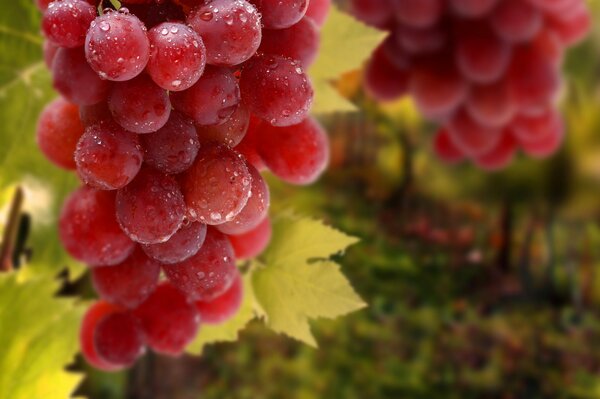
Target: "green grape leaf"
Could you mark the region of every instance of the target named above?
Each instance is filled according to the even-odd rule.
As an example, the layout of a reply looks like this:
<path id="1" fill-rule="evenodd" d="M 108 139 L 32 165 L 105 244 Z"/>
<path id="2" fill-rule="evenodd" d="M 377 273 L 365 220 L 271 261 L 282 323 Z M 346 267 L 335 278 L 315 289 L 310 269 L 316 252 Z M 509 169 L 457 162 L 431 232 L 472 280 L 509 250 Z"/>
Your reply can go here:
<path id="1" fill-rule="evenodd" d="M 65 371 L 65 366 L 72 362 L 78 350 L 78 328 L 83 308 L 72 299 L 56 298 L 54 295 L 58 288 L 58 282 L 48 277 L 37 275 L 27 279 L 22 271 L 0 274 L 0 349 L 0 399 L 30 399 L 34 398 L 55 399 L 69 398 L 82 379 L 82 375 Z"/>
<path id="2" fill-rule="evenodd" d="M 253 283 L 254 293 L 268 326 L 277 332 L 285 334 L 313 346 L 317 345 L 309 326 L 309 319 L 326 318 L 332 319 L 363 308 L 365 304 L 355 292 L 341 271 L 339 265 L 327 259 L 332 255 L 344 250 L 349 246 L 357 242 L 356 238 L 350 237 L 315 220 L 286 215 L 273 220 L 273 241 L 261 258 L 262 264 L 258 266 L 253 275 Z"/>
<path id="3" fill-rule="evenodd" d="M 244 275 L 244 297 L 243 302 L 237 314 L 231 319 L 222 324 L 216 325 L 203 324 L 197 337 L 187 349 L 189 353 L 200 355 L 206 345 L 221 342 L 232 342 L 237 341 L 239 333 L 251 320 L 255 318 L 255 300 L 251 283 L 251 279 L 252 269 Z"/>
<path id="4" fill-rule="evenodd" d="M 385 37 L 386 33 L 365 25 L 351 16 L 340 11 L 336 7 L 332 7 L 330 15 L 321 32 L 321 43 L 318 58 L 309 71 L 315 90 L 315 102 L 312 112 L 316 114 L 323 114 L 335 112 L 349 112 L 357 109 L 345 99 L 331 86 L 331 82 L 339 78 L 343 73 L 359 69 Z"/>
<path id="5" fill-rule="evenodd" d="M 32 0 L 15 0 L 4 4 L 0 16 L 0 189 L 5 189 L 14 184 L 22 185 L 25 192 L 25 210 L 32 215 L 32 236 L 27 244 L 34 249 L 31 268 L 34 270 L 56 274 L 65 266 L 69 266 L 72 277 L 78 276 L 84 269 L 66 255 L 59 244 L 56 230 L 56 219 L 64 196 L 76 186 L 77 180 L 73 174 L 60 170 L 46 161 L 36 145 L 35 132 L 37 117 L 41 110 L 55 95 L 51 85 L 51 79 L 42 59 L 42 38 L 39 34 L 40 16 Z"/>

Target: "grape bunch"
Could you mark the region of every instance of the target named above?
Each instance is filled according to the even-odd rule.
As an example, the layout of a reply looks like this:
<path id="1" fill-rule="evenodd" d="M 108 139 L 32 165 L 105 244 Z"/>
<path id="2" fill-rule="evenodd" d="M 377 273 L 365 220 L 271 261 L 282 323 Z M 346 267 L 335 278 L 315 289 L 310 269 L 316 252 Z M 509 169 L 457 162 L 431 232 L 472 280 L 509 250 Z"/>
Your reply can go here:
<path id="1" fill-rule="evenodd" d="M 565 50 L 585 37 L 591 25 L 591 17 L 584 0 L 351 0 L 352 13 L 369 25 L 389 31 L 389 35 L 374 53 L 365 71 L 365 90 L 376 99 L 387 102 L 410 94 L 423 115 L 441 126 L 434 138 L 433 149 L 443 161 L 454 164 L 468 158 L 483 169 L 494 170 L 508 166 L 519 148 L 529 157 L 542 158 L 553 154 L 562 144 L 565 129 L 562 117 L 556 107 L 557 96 L 561 87 L 561 65 Z"/>
<path id="2" fill-rule="evenodd" d="M 44 58 L 52 73 L 54 87 L 62 95 L 43 110 L 38 123 L 37 140 L 42 153 L 57 166 L 75 171 L 83 184 L 65 200 L 59 220 L 59 236 L 69 255 L 90 266 L 92 283 L 100 298 L 85 315 L 80 336 L 83 356 L 94 368 L 116 370 L 131 366 L 147 347 L 158 353 L 178 356 L 198 333 L 201 323 L 222 323 L 235 314 L 243 299 L 243 283 L 235 260 L 256 257 L 270 241 L 271 229 L 268 213 L 271 194 L 261 172 L 267 169 L 287 183 L 302 185 L 314 182 L 328 165 L 329 141 L 322 127 L 308 115 L 313 99 L 313 89 L 304 69 L 314 61 L 320 42 L 319 28 L 326 18 L 330 0 L 277 0 L 126 0 L 126 7 L 98 5 L 91 0 L 38 0 L 45 38 Z"/>

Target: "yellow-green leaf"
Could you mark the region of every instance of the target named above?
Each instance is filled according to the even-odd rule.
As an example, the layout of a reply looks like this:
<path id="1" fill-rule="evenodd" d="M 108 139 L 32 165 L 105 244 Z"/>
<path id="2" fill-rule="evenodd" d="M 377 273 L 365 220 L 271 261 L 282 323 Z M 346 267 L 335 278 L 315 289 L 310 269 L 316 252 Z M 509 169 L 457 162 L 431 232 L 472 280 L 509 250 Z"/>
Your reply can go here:
<path id="1" fill-rule="evenodd" d="M 254 293 L 258 303 L 262 309 L 268 326 L 277 332 L 282 333 L 316 347 L 316 342 L 310 331 L 309 319 L 335 318 L 363 308 L 365 304 L 355 292 L 336 263 L 326 259 L 333 254 L 343 251 L 358 240 L 324 225 L 318 221 L 296 217 L 284 216 L 275 220 L 273 227 L 273 241 L 262 258 L 264 264 L 258 267 L 253 276 Z"/>
<path id="2" fill-rule="evenodd" d="M 82 375 L 65 371 L 65 366 L 72 362 L 78 350 L 78 329 L 83 307 L 76 305 L 74 299 L 56 298 L 55 293 L 58 288 L 57 282 L 47 277 L 35 276 L 26 280 L 22 273 L 11 272 L 0 275 L 0 350 L 0 399 L 31 399 L 35 398 L 54 399 L 65 399 L 69 398 L 81 380 Z"/>

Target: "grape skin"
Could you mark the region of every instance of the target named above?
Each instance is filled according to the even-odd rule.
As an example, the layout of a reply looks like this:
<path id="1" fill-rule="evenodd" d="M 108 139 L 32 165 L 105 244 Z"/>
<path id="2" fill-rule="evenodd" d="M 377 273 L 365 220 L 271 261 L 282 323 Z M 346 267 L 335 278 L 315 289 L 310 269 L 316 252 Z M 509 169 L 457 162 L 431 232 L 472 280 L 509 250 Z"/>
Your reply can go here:
<path id="1" fill-rule="evenodd" d="M 250 259 L 256 257 L 266 249 L 271 238 L 272 230 L 270 219 L 267 216 L 259 225 L 249 232 L 239 235 L 231 235 L 227 237 L 233 248 L 236 258 L 241 259 Z"/>
<path id="2" fill-rule="evenodd" d="M 238 273 L 231 287 L 224 293 L 218 297 L 210 301 L 198 301 L 194 303 L 199 313 L 203 323 L 208 324 L 221 324 L 232 318 L 239 310 L 242 304 L 244 291 L 242 278 Z"/>
<path id="3" fill-rule="evenodd" d="M 145 347 L 144 336 L 137 320 L 129 312 L 116 312 L 106 316 L 97 323 L 94 335 L 94 345 L 99 358 L 108 363 L 123 367 L 129 367 L 144 353 Z"/>
<path id="4" fill-rule="evenodd" d="M 62 0 L 49 3 L 48 7 L 44 13 L 42 21 L 42 29 L 46 37 L 59 47 L 74 48 L 82 46 L 85 42 L 86 33 L 89 26 L 96 16 L 96 11 L 94 7 L 88 3 L 82 0 Z"/>
<path id="5" fill-rule="evenodd" d="M 264 27 L 268 29 L 282 29 L 290 27 L 299 21 L 306 13 L 308 6 L 309 0 L 252 0 L 251 2 L 256 6 L 261 15 Z"/>
<path id="6" fill-rule="evenodd" d="M 304 68 L 308 68 L 315 60 L 317 55 L 320 42 L 320 35 L 317 25 L 309 17 L 305 17 L 297 23 L 288 28 L 282 29 L 267 29 L 263 32 L 263 36 L 259 50 L 265 53 L 278 55 L 299 61 Z"/>
<path id="7" fill-rule="evenodd" d="M 182 226 L 167 242 L 148 245 L 142 245 L 142 248 L 147 255 L 163 264 L 172 264 L 184 261 L 195 255 L 201 249 L 206 237 L 207 231 L 207 225 L 197 222 L 188 222 L 187 225 Z"/>
<path id="8" fill-rule="evenodd" d="M 97 353 L 94 341 L 94 335 L 97 324 L 109 315 L 122 311 L 120 307 L 109 303 L 105 301 L 100 300 L 91 305 L 84 315 L 81 325 L 79 337 L 80 342 L 81 352 L 87 363 L 96 368 L 103 371 L 111 372 L 120 370 L 123 366 L 113 364 L 102 358 Z"/>

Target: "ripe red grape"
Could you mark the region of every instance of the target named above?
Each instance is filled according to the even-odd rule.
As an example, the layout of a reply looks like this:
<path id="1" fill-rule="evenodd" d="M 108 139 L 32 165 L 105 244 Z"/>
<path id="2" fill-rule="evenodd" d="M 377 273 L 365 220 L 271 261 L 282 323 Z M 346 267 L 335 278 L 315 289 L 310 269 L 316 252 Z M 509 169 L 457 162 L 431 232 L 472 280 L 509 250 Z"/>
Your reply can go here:
<path id="1" fill-rule="evenodd" d="M 172 177 L 150 169 L 146 168 L 141 171 L 131 183 L 117 192 L 116 201 L 116 213 L 118 222 L 125 233 L 134 241 L 144 244 L 154 244 L 166 241 L 177 232 L 182 225 L 186 210 L 183 196 L 176 180 Z"/>
<path id="2" fill-rule="evenodd" d="M 441 49 L 447 44 L 448 38 L 447 33 L 438 27 L 434 27 L 422 29 L 408 27 L 402 26 L 398 26 L 390 37 L 400 48 L 396 50 L 397 54 L 393 56 L 388 52 L 388 57 L 391 59 L 398 58 L 406 60 L 406 53 L 415 54 L 427 54 Z"/>
<path id="3" fill-rule="evenodd" d="M 517 43 L 531 40 L 543 26 L 543 15 L 539 10 L 526 1 L 520 0 L 502 0 L 494 11 L 491 17 L 491 25 L 500 38 L 507 41 Z"/>
<path id="4" fill-rule="evenodd" d="M 99 358 L 110 364 L 126 367 L 130 366 L 144 353 L 145 347 L 144 336 L 139 323 L 130 312 L 116 312 L 106 316 L 97 323 L 94 335 L 94 340 L 96 352 Z"/>
<path id="5" fill-rule="evenodd" d="M 315 22 L 307 17 L 305 17 L 297 23 L 285 29 L 268 29 L 264 30 L 261 44 L 259 50 L 265 53 L 279 55 L 299 61 L 304 68 L 308 68 L 314 61 L 317 55 L 320 42 L 320 36 L 318 28 Z"/>
<path id="6" fill-rule="evenodd" d="M 206 47 L 207 57 L 207 62 L 212 65 L 225 66 L 232 66 L 240 64 L 251 58 L 256 52 L 261 42 L 261 18 L 256 8 L 245 0 L 213 0 L 201 3 L 188 14 L 187 22 L 203 39 Z"/>
<path id="7" fill-rule="evenodd" d="M 481 168 L 488 171 L 494 171 L 502 169 L 508 166 L 512 161 L 517 149 L 517 142 L 510 133 L 504 133 L 500 140 L 495 146 L 495 147 L 486 153 L 474 159 L 475 164 Z"/>
<path id="8" fill-rule="evenodd" d="M 86 35 L 85 48 L 86 57 L 91 67 L 95 71 L 104 79 L 116 81 L 123 81 L 132 79 L 143 71 L 148 61 L 150 52 L 150 46 L 145 27 L 139 19 L 133 15 L 123 12 L 110 11 L 94 19 Z"/>
<path id="9" fill-rule="evenodd" d="M 485 154 L 495 147 L 502 137 L 502 132 L 500 129 L 485 127 L 480 125 L 471 118 L 466 111 L 461 110 L 450 120 L 447 127 L 449 136 L 452 142 L 461 152 L 470 157 L 477 157 Z"/>
<path id="10" fill-rule="evenodd" d="M 204 126 L 200 125 L 196 126 L 196 129 L 199 140 L 203 143 L 208 142 L 217 142 L 232 147 L 237 146 L 243 139 L 248 129 L 250 122 L 250 112 L 245 104 L 241 103 L 238 107 L 225 123 L 218 125 L 214 125 Z"/>
<path id="11" fill-rule="evenodd" d="M 268 168 L 279 178 L 289 183 L 302 185 L 314 182 L 323 172 L 329 162 L 329 143 L 326 133 L 314 119 L 309 118 L 297 125 L 279 128 L 265 124 L 262 128 L 258 145 L 258 151 Z"/>
<path id="12" fill-rule="evenodd" d="M 225 293 L 210 301 L 198 301 L 194 303 L 199 313 L 203 323 L 210 324 L 220 324 L 232 318 L 237 313 L 241 306 L 243 299 L 243 284 L 241 276 L 238 274 L 230 288 Z"/>
<path id="13" fill-rule="evenodd" d="M 161 283 L 150 297 L 135 310 L 135 315 L 139 320 L 149 346 L 156 352 L 173 356 L 179 356 L 188 344 L 196 337 L 200 324 L 200 317 L 194 306 L 189 303 L 184 295 L 169 283 Z"/>
<path id="14" fill-rule="evenodd" d="M 92 105 L 102 101 L 107 97 L 110 86 L 109 82 L 103 80 L 91 69 L 86 60 L 83 50 L 80 48 L 71 49 L 61 48 L 57 50 L 52 64 L 53 82 L 54 88 L 62 94 L 65 98 L 74 103 L 80 105 Z"/>
<path id="15" fill-rule="evenodd" d="M 269 209 L 270 201 L 270 194 L 268 186 L 266 182 L 260 174 L 258 170 L 248 163 L 248 169 L 252 177 L 251 195 L 247 203 L 239 214 L 233 220 L 217 226 L 218 230 L 226 234 L 241 234 L 253 229 L 266 217 Z"/>
<path id="16" fill-rule="evenodd" d="M 87 30 L 91 23 L 96 17 L 96 9 L 84 0 L 61 0 L 50 3 L 43 16 L 42 23 L 42 28 L 46 37 L 58 46 L 70 48 L 80 47 L 84 44 Z"/>
<path id="17" fill-rule="evenodd" d="M 235 151 L 244 156 L 244 158 L 258 170 L 260 171 L 266 168 L 262 159 L 257 150 L 259 136 L 259 132 L 263 123 L 260 119 L 252 115 L 251 114 L 248 128 L 246 134 L 240 143 L 235 147 Z"/>
<path id="18" fill-rule="evenodd" d="M 330 10 L 331 6 L 331 0 L 310 0 L 305 16 L 311 18 L 315 22 L 318 27 L 322 27 L 326 20 Z"/>
<path id="19" fill-rule="evenodd" d="M 550 19 L 550 26 L 559 36 L 563 44 L 567 46 L 575 45 L 586 37 L 592 25 L 592 17 L 589 11 L 583 3 L 578 3 L 578 6 L 574 6 L 575 10 L 562 16 L 560 15 Z"/>
<path id="20" fill-rule="evenodd" d="M 253 258 L 261 254 L 266 248 L 271 238 L 272 230 L 270 219 L 267 216 L 259 225 L 249 232 L 239 235 L 235 235 L 227 236 L 233 248 L 236 258 L 241 259 L 248 259 Z"/>
<path id="21" fill-rule="evenodd" d="M 477 18 L 485 16 L 491 13 L 495 6 L 498 4 L 499 0 L 449 0 L 449 5 L 453 12 L 460 16 L 468 18 Z"/>
<path id="22" fill-rule="evenodd" d="M 147 134 L 139 136 L 144 150 L 144 159 L 145 163 L 162 172 L 168 174 L 175 174 L 183 172 L 191 166 L 195 159 L 200 147 L 200 143 L 193 123 L 189 118 L 173 110 L 167 123 L 161 129 L 154 133 Z"/>
<path id="23" fill-rule="evenodd" d="M 495 127 L 499 128 L 505 126 L 511 121 L 517 110 L 517 104 L 512 95 L 512 93 L 505 82 L 501 81 L 490 85 L 478 86 L 473 86 L 465 105 L 467 111 L 472 118 L 478 123 L 484 126 Z"/>
<path id="24" fill-rule="evenodd" d="M 391 22 L 393 18 L 393 12 L 392 3 L 388 0 L 350 0 L 350 12 L 360 20 L 372 26 L 383 29 L 387 27 Z"/>
<path id="25" fill-rule="evenodd" d="M 130 183 L 140 170 L 143 158 L 143 152 L 137 135 L 125 130 L 114 122 L 105 120 L 87 127 L 83 135 L 78 142 L 75 157 L 78 174 L 86 184 L 99 189 L 108 190 L 115 190 L 123 187 Z"/>
<path id="26" fill-rule="evenodd" d="M 536 158 L 545 158 L 555 153 L 560 147 L 564 138 L 565 130 L 561 120 L 559 124 L 548 125 L 549 130 L 545 131 L 545 135 L 541 135 L 536 139 L 523 140 L 519 137 L 519 142 L 523 151 L 529 156 Z"/>
<path id="27" fill-rule="evenodd" d="M 147 67 L 147 71 L 156 84 L 166 90 L 175 91 L 185 90 L 195 84 L 204 72 L 207 52 L 202 38 L 191 28 L 181 23 L 165 22 L 149 30 L 148 35 L 150 43 L 150 57 Z"/>
<path id="28" fill-rule="evenodd" d="M 171 283 L 180 290 L 185 293 L 188 298 L 195 301 L 199 300 L 208 301 L 212 300 L 226 292 L 232 285 L 238 273 L 235 263 L 235 257 L 233 249 L 226 236 L 213 228 L 209 228 L 205 241 L 201 249 L 197 254 L 182 262 L 163 266 L 164 272 Z"/>
<path id="29" fill-rule="evenodd" d="M 89 364 L 94 367 L 104 371 L 114 371 L 119 370 L 121 366 L 113 364 L 102 358 L 97 353 L 94 340 L 94 336 L 97 324 L 109 315 L 123 311 L 120 307 L 101 300 L 91 305 L 83 317 L 79 336 L 82 355 Z"/>
<path id="30" fill-rule="evenodd" d="M 511 133 L 522 143 L 537 143 L 545 140 L 552 136 L 554 132 L 559 131 L 564 129 L 564 124 L 563 119 L 558 111 L 551 109 L 547 109 L 539 115 L 533 116 L 521 115 L 517 116 L 511 124 Z"/>
<path id="31" fill-rule="evenodd" d="M 99 122 L 112 120 L 112 115 L 108 107 L 108 104 L 104 101 L 103 101 L 96 104 L 84 106 L 79 106 L 79 112 L 80 118 L 82 122 L 86 127 Z"/>
<path id="32" fill-rule="evenodd" d="M 129 11 L 140 19 L 148 29 L 150 29 L 164 22 L 177 22 L 184 21 L 186 17 L 184 12 L 181 6 L 170 0 L 165 0 L 160 2 L 154 2 L 143 4 L 126 4 Z"/>
<path id="33" fill-rule="evenodd" d="M 380 101 L 391 101 L 399 98 L 408 93 L 409 74 L 407 70 L 399 68 L 391 62 L 383 47 L 379 47 L 369 61 L 365 71 L 365 91 L 374 98 Z"/>
<path id="34" fill-rule="evenodd" d="M 92 271 L 92 280 L 95 290 L 103 299 L 127 308 L 134 308 L 144 301 L 154 290 L 158 283 L 160 271 L 160 264 L 156 261 L 148 257 L 141 249 L 137 248 L 126 260 L 117 265 L 96 267 Z"/>
<path id="35" fill-rule="evenodd" d="M 45 107 L 39 118 L 37 129 L 37 143 L 44 155 L 52 162 L 58 166 L 67 169 L 75 169 L 76 166 L 74 158 L 75 149 L 80 138 L 84 131 L 84 128 L 79 117 L 79 110 L 77 106 L 59 97 Z"/>
<path id="36" fill-rule="evenodd" d="M 417 28 L 425 28 L 430 27 L 436 23 L 442 16 L 444 9 L 444 4 L 442 0 L 394 0 L 392 3 L 394 7 L 397 19 L 405 25 Z"/>
<path id="37" fill-rule="evenodd" d="M 171 264 L 181 262 L 196 254 L 201 248 L 206 237 L 207 225 L 197 222 L 188 222 L 167 241 L 162 243 L 146 245 L 142 245 L 142 248 L 146 253 L 149 256 L 164 264 Z"/>
<path id="38" fill-rule="evenodd" d="M 218 225 L 234 219 L 241 211 L 248 201 L 252 184 L 252 177 L 243 159 L 236 152 L 225 146 L 214 143 L 204 145 L 200 150 L 194 163 L 181 179 L 182 189 L 191 219 L 210 225 Z"/>
<path id="39" fill-rule="evenodd" d="M 207 67 L 203 75 L 196 84 L 184 91 L 178 92 L 171 92 L 170 97 L 174 108 L 191 118 L 199 125 L 216 125 L 224 123 L 228 120 L 238 107 L 240 102 L 240 89 L 237 81 L 231 70 L 226 68 L 212 67 Z"/>
<path id="40" fill-rule="evenodd" d="M 433 148 L 435 153 L 440 159 L 446 163 L 451 164 L 459 163 L 465 159 L 464 154 L 459 149 L 452 141 L 448 133 L 447 129 L 440 129 L 435 135 L 433 143 Z"/>
<path id="41" fill-rule="evenodd" d="M 245 102 L 249 107 L 252 113 L 275 126 L 290 126 L 301 122 L 307 115 L 312 104 L 314 92 L 307 76 L 298 62 L 281 56 L 273 55 L 258 55 L 245 65 L 240 78 L 240 89 Z"/>
<path id="42" fill-rule="evenodd" d="M 289 27 L 298 22 L 306 13 L 308 6 L 309 0 L 252 0 L 251 2 L 256 5 L 261 15 L 264 27 L 268 29 L 281 29 Z"/>
<path id="43" fill-rule="evenodd" d="M 104 265 L 115 265 L 126 259 L 132 252 L 135 245 L 120 228 L 115 217 L 115 194 L 112 192 L 95 190 L 87 187 L 82 187 L 70 195 L 64 204 L 59 221 L 59 232 L 61 240 L 66 249 L 72 257 L 91 266 Z"/>

